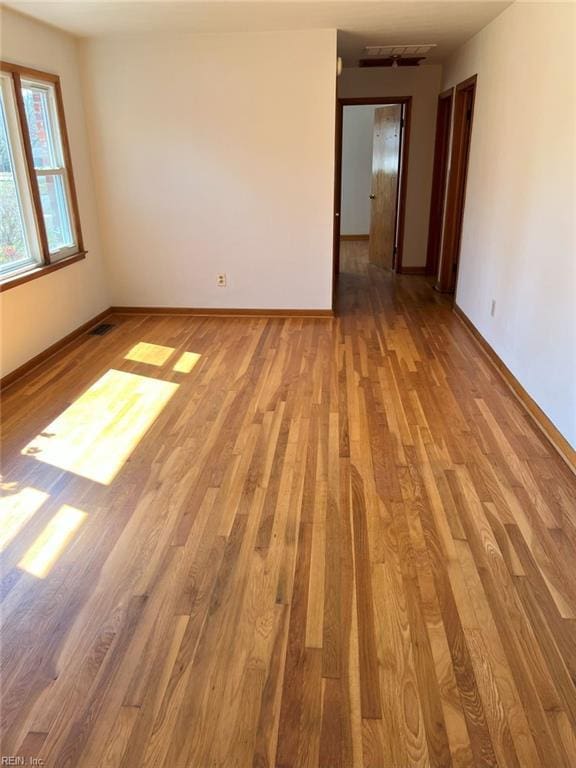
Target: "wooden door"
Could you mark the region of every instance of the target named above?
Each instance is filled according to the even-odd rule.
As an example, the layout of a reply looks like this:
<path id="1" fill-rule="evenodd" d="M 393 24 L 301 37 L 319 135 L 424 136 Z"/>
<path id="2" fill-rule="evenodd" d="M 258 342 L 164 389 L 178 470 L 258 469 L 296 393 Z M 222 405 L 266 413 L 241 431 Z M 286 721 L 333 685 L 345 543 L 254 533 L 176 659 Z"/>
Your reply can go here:
<path id="1" fill-rule="evenodd" d="M 370 234 L 369 241 L 369 258 L 370 262 L 381 267 L 392 269 L 394 262 L 394 253 L 395 243 L 401 133 L 402 105 L 386 105 L 375 110 L 374 119 L 372 173 Z"/>
<path id="2" fill-rule="evenodd" d="M 456 86 L 450 167 L 445 210 L 441 261 L 436 288 L 441 291 L 451 293 L 455 290 L 457 277 L 465 199 L 467 172 L 472 128 L 476 75 Z"/>
<path id="3" fill-rule="evenodd" d="M 446 189 L 452 107 L 452 89 L 440 95 L 438 100 L 435 147 L 428 239 L 426 270 L 427 274 L 437 276 L 439 261 Z"/>

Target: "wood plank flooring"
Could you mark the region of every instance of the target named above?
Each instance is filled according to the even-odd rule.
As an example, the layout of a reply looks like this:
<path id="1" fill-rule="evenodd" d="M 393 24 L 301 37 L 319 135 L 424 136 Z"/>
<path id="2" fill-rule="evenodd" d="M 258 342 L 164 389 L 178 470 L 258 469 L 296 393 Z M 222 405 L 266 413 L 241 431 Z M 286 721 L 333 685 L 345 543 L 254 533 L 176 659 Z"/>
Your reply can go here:
<path id="1" fill-rule="evenodd" d="M 518 406 L 449 305 L 422 277 L 395 277 L 367 264 L 366 244 L 345 244 L 338 319 L 279 318 L 115 317 L 116 328 L 104 337 L 85 337 L 4 393 L 1 618 L 2 622 L 1 755 L 33 757 L 54 768 L 181 768 L 238 767 L 407 768 L 411 766 L 574 768 L 576 761 L 576 480 Z"/>

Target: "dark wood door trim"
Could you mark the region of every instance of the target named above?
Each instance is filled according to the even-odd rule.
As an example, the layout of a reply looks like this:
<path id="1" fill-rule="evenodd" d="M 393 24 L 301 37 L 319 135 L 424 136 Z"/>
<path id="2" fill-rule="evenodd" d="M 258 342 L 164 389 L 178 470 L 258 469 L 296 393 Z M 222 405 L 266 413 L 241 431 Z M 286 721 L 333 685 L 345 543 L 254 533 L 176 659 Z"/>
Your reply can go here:
<path id="1" fill-rule="evenodd" d="M 475 74 L 456 85 L 455 90 L 457 92 L 468 89 L 474 87 L 474 91 L 476 85 L 477 79 L 477 75 Z"/>
<path id="2" fill-rule="evenodd" d="M 437 276 L 442 236 L 442 230 L 446 193 L 446 187 L 450 141 L 450 131 L 452 115 L 453 89 L 448 89 L 440 94 L 438 98 L 434 158 L 428 234 L 428 239 L 426 265 L 425 274 Z"/>
<path id="3" fill-rule="evenodd" d="M 398 178 L 398 182 L 399 186 L 397 199 L 396 231 L 395 236 L 396 250 L 394 264 L 394 271 L 401 273 L 403 270 L 403 249 L 405 225 L 406 195 L 407 191 L 408 169 L 410 134 L 411 116 L 412 98 L 408 97 L 406 101 L 402 102 L 402 113 L 401 134 L 399 154 L 400 162 L 400 172 Z"/>
<path id="4" fill-rule="evenodd" d="M 339 271 L 340 208 L 341 204 L 342 160 L 342 136 L 343 110 L 344 106 L 365 105 L 380 105 L 401 104 L 403 108 L 403 121 L 400 153 L 401 171 L 399 177 L 400 188 L 397 203 L 398 212 L 397 219 L 397 231 L 396 235 L 397 247 L 395 266 L 396 271 L 401 271 L 407 186 L 410 128 L 412 96 L 407 96 L 396 97 L 337 98 L 335 129 L 335 162 L 333 252 L 333 309 L 335 309 L 336 293 L 336 287 Z"/>
<path id="5" fill-rule="evenodd" d="M 335 139 L 335 172 L 334 193 L 333 216 L 333 254 L 332 277 L 332 311 L 336 312 L 337 290 L 337 285 L 339 277 L 340 267 L 340 236 L 341 224 L 340 220 L 341 212 L 341 188 L 342 166 L 342 138 L 343 116 L 343 106 L 340 100 L 336 99 Z"/>
<path id="6" fill-rule="evenodd" d="M 452 145 L 450 155 L 450 167 L 446 200 L 442 245 L 442 252 L 438 280 L 435 287 L 442 292 L 453 293 L 456 285 L 466 190 L 466 186 L 477 76 L 475 75 L 456 85 L 453 114 Z"/>

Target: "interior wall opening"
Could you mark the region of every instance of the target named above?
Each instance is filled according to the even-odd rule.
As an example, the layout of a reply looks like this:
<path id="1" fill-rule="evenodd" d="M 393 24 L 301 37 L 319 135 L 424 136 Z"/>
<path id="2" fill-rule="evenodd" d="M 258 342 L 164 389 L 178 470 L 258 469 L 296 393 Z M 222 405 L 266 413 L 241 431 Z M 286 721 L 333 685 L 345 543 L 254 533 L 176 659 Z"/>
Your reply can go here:
<path id="1" fill-rule="evenodd" d="M 334 268 L 336 280 L 340 270 L 340 241 L 365 242 L 370 263 L 380 268 L 398 272 L 402 271 L 402 249 L 409 133 L 410 97 L 397 98 L 342 99 L 338 101 L 335 199 Z"/>
<path id="2" fill-rule="evenodd" d="M 473 120 L 476 80 L 476 76 L 472 76 L 455 87 L 454 106 L 448 180 L 446 194 L 444 220 L 440 251 L 441 255 L 435 288 L 443 293 L 454 293 L 456 289 L 466 192 L 466 187 Z"/>

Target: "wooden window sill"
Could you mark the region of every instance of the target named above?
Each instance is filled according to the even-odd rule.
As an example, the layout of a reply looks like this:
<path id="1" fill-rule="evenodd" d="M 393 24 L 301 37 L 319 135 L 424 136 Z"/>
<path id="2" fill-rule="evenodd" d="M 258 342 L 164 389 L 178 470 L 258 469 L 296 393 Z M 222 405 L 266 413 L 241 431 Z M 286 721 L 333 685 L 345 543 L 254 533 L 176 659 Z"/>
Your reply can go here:
<path id="1" fill-rule="evenodd" d="M 11 277 L 8 277 L 0 283 L 0 292 L 4 291 L 58 270 L 86 258 L 87 251 L 80 251 L 48 265 L 41 265 L 20 273 Z"/>

